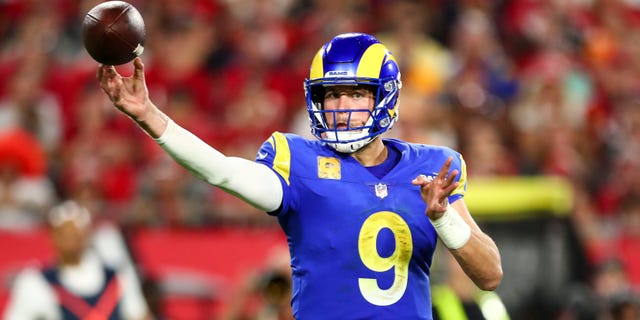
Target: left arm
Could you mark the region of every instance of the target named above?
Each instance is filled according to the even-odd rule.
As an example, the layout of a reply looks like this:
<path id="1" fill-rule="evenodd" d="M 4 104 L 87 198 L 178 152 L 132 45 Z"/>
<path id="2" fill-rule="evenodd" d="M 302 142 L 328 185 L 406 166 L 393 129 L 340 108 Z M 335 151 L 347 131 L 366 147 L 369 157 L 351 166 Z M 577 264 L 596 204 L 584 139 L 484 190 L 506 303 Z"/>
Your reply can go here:
<path id="1" fill-rule="evenodd" d="M 466 243 L 461 247 L 457 249 L 449 249 L 460 265 L 465 272 L 480 289 L 485 290 L 495 290 L 500 283 L 503 275 L 501 264 L 501 259 L 499 251 L 494 241 L 480 229 L 471 216 L 467 207 L 463 199 L 459 199 L 451 205 L 464 221 L 471 228 L 471 235 Z"/>
<path id="2" fill-rule="evenodd" d="M 460 184 L 453 179 L 459 174 L 458 170 L 449 171 L 452 161 L 451 156 L 445 163 L 438 174 L 432 181 L 428 181 L 425 176 L 419 176 L 411 182 L 421 187 L 421 195 L 427 206 L 426 214 L 434 226 L 439 237 L 451 252 L 470 279 L 482 290 L 495 290 L 501 282 L 503 275 L 499 250 L 493 240 L 479 228 L 473 219 L 463 199 L 456 200 L 453 204 L 449 204 L 447 198 Z"/>

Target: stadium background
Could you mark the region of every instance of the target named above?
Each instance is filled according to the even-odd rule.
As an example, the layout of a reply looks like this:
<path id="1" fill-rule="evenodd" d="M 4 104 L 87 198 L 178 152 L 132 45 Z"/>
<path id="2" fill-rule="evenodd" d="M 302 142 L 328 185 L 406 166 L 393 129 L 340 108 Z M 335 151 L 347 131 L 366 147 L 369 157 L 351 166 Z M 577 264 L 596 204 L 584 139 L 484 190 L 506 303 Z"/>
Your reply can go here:
<path id="1" fill-rule="evenodd" d="M 400 122 L 389 135 L 417 142 L 448 145 L 462 152 L 469 167 L 468 203 L 472 213 L 502 249 L 505 277 L 498 291 L 513 319 L 591 319 L 614 312 L 621 304 L 637 309 L 640 280 L 640 117 L 638 94 L 640 86 L 640 2 L 631 0 L 504 1 L 278 0 L 250 1 L 237 0 L 131 0 L 145 18 L 148 33 L 144 57 L 151 98 L 175 120 L 227 154 L 253 158 L 259 145 L 274 130 L 308 134 L 302 86 L 313 53 L 335 34 L 352 31 L 375 33 L 394 53 L 402 68 L 403 84 Z M 97 222 L 118 226 L 145 285 L 156 289 L 150 297 L 158 316 L 185 308 L 183 319 L 197 319 L 197 307 L 217 315 L 254 273 L 267 272 L 282 253 L 283 238 L 273 219 L 190 176 L 166 157 L 148 137 L 112 108 L 95 81 L 96 65 L 82 49 L 80 26 L 85 12 L 100 1 L 60 0 L 1 0 L 0 5 L 0 242 L 0 310 L 6 301 L 12 278 L 24 264 L 51 259 L 51 250 L 43 223 L 46 211 L 60 199 L 74 198 L 91 209 Z M 119 69 L 130 74 L 130 65 Z"/>

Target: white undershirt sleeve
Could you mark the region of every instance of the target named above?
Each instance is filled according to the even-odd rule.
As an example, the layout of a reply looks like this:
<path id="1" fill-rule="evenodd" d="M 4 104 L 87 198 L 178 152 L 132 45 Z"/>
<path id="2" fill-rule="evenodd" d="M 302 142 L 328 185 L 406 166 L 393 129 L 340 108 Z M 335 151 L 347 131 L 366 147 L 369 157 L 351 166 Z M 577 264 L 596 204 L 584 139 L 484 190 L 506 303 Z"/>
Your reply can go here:
<path id="1" fill-rule="evenodd" d="M 282 186 L 276 173 L 264 165 L 243 158 L 226 156 L 171 120 L 169 120 L 165 131 L 156 141 L 173 159 L 196 176 L 212 185 L 216 186 L 242 199 L 251 205 L 263 211 L 270 212 L 277 210 L 280 206 L 283 198 Z"/>

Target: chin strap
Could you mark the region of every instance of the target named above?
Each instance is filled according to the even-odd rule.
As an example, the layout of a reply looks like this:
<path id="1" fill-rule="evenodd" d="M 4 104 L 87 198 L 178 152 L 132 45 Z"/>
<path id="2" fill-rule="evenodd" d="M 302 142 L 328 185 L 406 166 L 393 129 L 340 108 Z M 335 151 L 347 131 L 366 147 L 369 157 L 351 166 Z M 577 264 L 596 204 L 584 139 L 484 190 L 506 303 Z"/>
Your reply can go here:
<path id="1" fill-rule="evenodd" d="M 343 153 L 352 153 L 357 151 L 364 147 L 374 140 L 377 136 L 365 138 L 363 139 L 350 142 L 333 142 L 327 144 L 337 151 Z M 359 138 L 364 134 L 361 132 L 341 132 L 337 133 L 333 132 L 328 132 L 329 135 L 333 136 L 333 140 L 338 140 L 336 141 L 345 140 L 353 140 Z"/>
<path id="2" fill-rule="evenodd" d="M 355 152 L 359 150 L 370 143 L 373 139 L 374 138 L 369 138 L 369 139 L 358 141 L 347 143 L 328 143 L 329 147 L 330 146 L 337 151 L 343 153 L 351 153 Z"/>
<path id="3" fill-rule="evenodd" d="M 350 142 L 328 142 L 328 145 L 337 151 L 343 153 L 351 153 L 355 152 L 359 150 L 367 145 L 377 137 L 377 135 L 375 136 L 366 137 L 366 133 L 363 129 L 358 131 L 346 131 L 342 132 L 328 131 L 326 132 L 327 136 L 331 138 L 330 140 L 335 141 L 352 141 Z M 364 125 L 368 127 L 372 125 L 372 120 L 373 119 L 369 118 L 368 122 Z"/>

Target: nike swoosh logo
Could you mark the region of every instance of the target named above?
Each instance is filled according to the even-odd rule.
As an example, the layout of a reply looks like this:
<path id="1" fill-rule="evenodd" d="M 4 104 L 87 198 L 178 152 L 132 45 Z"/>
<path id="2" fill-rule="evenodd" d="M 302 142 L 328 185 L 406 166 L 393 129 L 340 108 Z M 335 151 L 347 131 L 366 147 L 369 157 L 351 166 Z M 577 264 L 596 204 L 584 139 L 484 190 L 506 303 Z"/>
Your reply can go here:
<path id="1" fill-rule="evenodd" d="M 257 158 L 261 160 L 266 158 L 268 155 L 267 153 L 259 152 L 258 153 Z"/>

